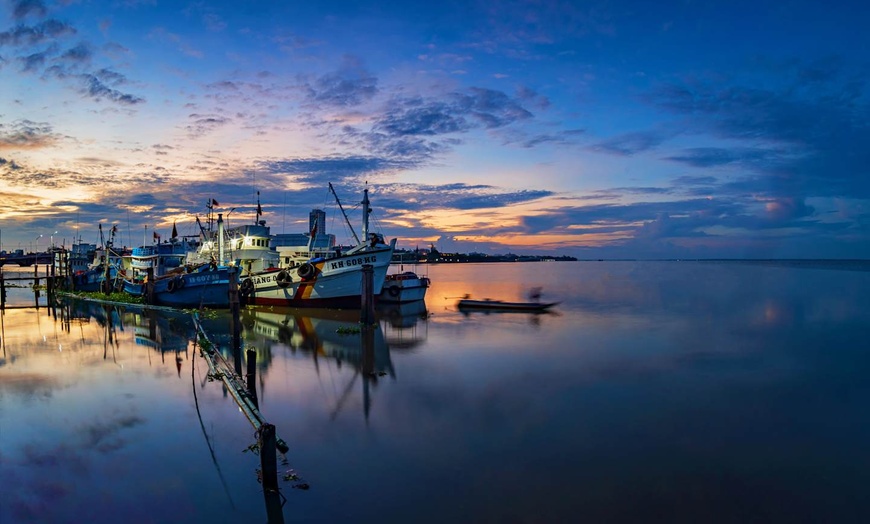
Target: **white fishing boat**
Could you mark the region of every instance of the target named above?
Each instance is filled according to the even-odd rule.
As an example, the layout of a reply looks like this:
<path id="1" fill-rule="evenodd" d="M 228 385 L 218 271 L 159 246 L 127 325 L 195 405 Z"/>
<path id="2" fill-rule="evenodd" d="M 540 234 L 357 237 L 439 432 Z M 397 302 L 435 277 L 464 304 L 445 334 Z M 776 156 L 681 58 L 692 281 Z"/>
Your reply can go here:
<path id="1" fill-rule="evenodd" d="M 243 302 L 250 305 L 263 305 L 297 307 L 312 307 L 361 308 L 362 271 L 365 266 L 371 266 L 373 274 L 373 293 L 376 297 L 382 289 L 395 245 L 395 238 L 388 245 L 381 234 L 369 232 L 368 217 L 371 210 L 368 195 L 368 189 L 364 190 L 362 205 L 362 240 L 356 235 L 331 184 L 330 188 L 357 244 L 345 250 L 331 246 L 327 248 L 315 248 L 316 227 L 312 230 L 308 246 L 279 246 L 276 250 L 278 257 L 277 267 L 266 268 L 260 271 L 253 270 L 244 272 L 241 277 L 240 292 Z"/>
<path id="2" fill-rule="evenodd" d="M 254 223 L 235 227 L 224 227 L 223 213 L 214 213 L 215 200 L 210 199 L 208 203 L 207 229 L 196 218 L 201 230 L 202 243 L 197 250 L 187 255 L 187 263 L 192 265 L 211 263 L 238 267 L 244 273 L 255 273 L 278 268 L 278 252 L 271 247 L 273 237 L 265 220 L 261 220 L 262 212 L 258 192 L 256 213 Z M 214 214 L 217 214 L 217 231 L 213 231 L 212 227 L 215 222 Z"/>
<path id="3" fill-rule="evenodd" d="M 414 272 L 406 271 L 387 275 L 381 292 L 378 298 L 378 302 L 391 303 L 405 303 L 423 300 L 431 281 L 426 277 L 420 276 Z"/>

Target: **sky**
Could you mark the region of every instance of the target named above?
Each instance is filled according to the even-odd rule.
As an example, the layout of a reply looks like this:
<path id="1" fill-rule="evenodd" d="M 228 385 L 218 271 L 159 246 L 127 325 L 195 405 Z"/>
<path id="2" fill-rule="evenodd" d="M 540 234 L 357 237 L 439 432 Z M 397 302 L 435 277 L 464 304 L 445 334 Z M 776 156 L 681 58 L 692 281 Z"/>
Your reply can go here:
<path id="1" fill-rule="evenodd" d="M 258 196 L 271 233 L 305 233 L 311 208 L 325 209 L 328 229 L 341 242 L 350 238 L 327 185 L 332 183 L 352 221 L 358 222 L 363 188 L 370 189 L 373 226 L 404 248 L 435 246 L 442 251 L 568 255 L 587 258 L 870 258 L 870 124 L 867 85 L 870 62 L 870 4 L 804 1 L 457 1 L 196 2 L 153 0 L 0 0 L 0 240 L 3 249 L 37 250 L 78 239 L 99 243 L 98 226 L 118 225 L 118 242 L 132 247 L 172 231 L 192 235 L 212 198 L 231 226 L 254 222 Z"/>

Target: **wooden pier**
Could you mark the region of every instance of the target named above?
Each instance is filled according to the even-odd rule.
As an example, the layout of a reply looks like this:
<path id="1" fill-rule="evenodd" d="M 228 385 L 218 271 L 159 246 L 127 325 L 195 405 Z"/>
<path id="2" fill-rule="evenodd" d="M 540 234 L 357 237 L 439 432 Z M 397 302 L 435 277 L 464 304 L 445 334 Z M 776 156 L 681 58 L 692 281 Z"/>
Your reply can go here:
<path id="1" fill-rule="evenodd" d="M 282 453 L 289 451 L 287 444 L 277 436 L 275 426 L 267 422 L 265 418 L 259 410 L 256 393 L 248 389 L 248 384 L 255 384 L 251 377 L 246 381 L 236 373 L 234 368 L 223 356 L 209 339 L 200 322 L 198 314 L 194 312 L 193 317 L 202 354 L 208 364 L 210 376 L 223 382 L 227 390 L 256 431 L 258 440 L 263 485 L 267 490 L 278 491 L 276 449 Z"/>

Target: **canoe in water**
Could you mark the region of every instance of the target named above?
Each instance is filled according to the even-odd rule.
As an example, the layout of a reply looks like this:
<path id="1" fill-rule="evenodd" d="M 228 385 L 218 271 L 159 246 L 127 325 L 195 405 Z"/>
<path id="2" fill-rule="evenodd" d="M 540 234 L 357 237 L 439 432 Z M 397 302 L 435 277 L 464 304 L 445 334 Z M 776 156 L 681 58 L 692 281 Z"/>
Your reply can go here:
<path id="1" fill-rule="evenodd" d="M 497 300 L 486 299 L 482 300 L 462 299 L 457 303 L 457 307 L 461 310 L 494 310 L 517 311 L 542 311 L 556 305 L 556 302 L 547 303 L 541 302 L 508 302 Z"/>

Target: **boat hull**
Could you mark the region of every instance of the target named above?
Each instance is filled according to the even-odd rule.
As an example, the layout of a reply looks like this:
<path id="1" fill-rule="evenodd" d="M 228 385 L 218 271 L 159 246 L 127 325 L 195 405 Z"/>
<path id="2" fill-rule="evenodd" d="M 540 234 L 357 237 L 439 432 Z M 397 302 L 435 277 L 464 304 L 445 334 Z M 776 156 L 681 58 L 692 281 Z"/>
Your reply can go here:
<path id="1" fill-rule="evenodd" d="M 252 274 L 243 278 L 239 286 L 246 304 L 289 307 L 322 308 L 360 308 L 362 298 L 362 268 L 366 265 L 372 266 L 373 274 L 373 294 L 378 295 L 381 291 L 392 254 L 392 247 L 362 253 L 342 256 L 311 262 L 312 270 L 304 264 L 298 268 L 275 270 Z"/>
<path id="2" fill-rule="evenodd" d="M 428 288 L 423 286 L 407 287 L 404 286 L 393 292 L 387 287 L 379 296 L 379 301 L 386 303 L 404 303 L 424 300 L 427 289 Z"/>
<path id="3" fill-rule="evenodd" d="M 477 300 L 463 299 L 456 305 L 460 310 L 469 311 L 473 310 L 482 311 L 514 311 L 527 312 L 544 311 L 556 305 L 558 303 L 518 302 L 507 302 L 492 300 Z"/>
<path id="4" fill-rule="evenodd" d="M 153 304 L 181 308 L 193 308 L 200 307 L 223 308 L 229 307 L 229 284 L 230 276 L 228 267 L 219 267 L 201 271 L 173 275 L 158 279 L 154 282 L 153 295 Z M 124 291 L 135 296 L 141 296 L 146 293 L 145 284 L 136 282 L 124 281 Z"/>
<path id="5" fill-rule="evenodd" d="M 105 278 L 105 269 L 97 267 L 82 271 L 76 272 L 72 277 L 72 288 L 76 291 L 88 292 L 107 291 L 104 286 Z M 117 277 L 117 271 L 113 266 L 109 268 L 109 286 L 114 289 L 114 281 Z"/>
<path id="6" fill-rule="evenodd" d="M 378 298 L 378 303 L 405 303 L 419 301 L 423 300 L 430 283 L 428 277 L 421 277 L 412 272 L 406 272 L 402 273 L 387 275 L 383 288 Z"/>
<path id="7" fill-rule="evenodd" d="M 178 307 L 196 307 L 229 308 L 229 285 L 230 277 L 228 268 L 223 267 L 212 270 L 181 275 L 175 279 L 163 279 L 155 282 L 154 293 L 154 302 L 159 305 Z M 183 282 L 173 287 L 172 282 Z"/>

